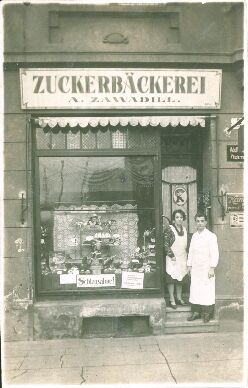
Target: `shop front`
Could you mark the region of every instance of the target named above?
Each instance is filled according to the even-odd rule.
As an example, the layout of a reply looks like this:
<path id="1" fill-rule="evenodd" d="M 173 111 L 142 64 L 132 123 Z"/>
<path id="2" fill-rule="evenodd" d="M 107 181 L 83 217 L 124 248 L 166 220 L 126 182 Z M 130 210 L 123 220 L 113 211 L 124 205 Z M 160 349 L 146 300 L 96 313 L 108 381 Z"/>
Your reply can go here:
<path id="1" fill-rule="evenodd" d="M 100 49 L 94 48 L 95 61 L 70 60 L 67 33 L 74 34 L 68 13 L 44 7 L 50 18 L 48 25 L 39 26 L 40 31 L 49 28 L 49 60 L 45 60 L 46 45 L 39 47 L 36 59 L 32 39 L 27 41 L 22 60 L 17 60 L 18 55 L 8 42 L 10 54 L 6 53 L 5 86 L 6 97 L 5 114 L 6 196 L 5 200 L 6 274 L 5 284 L 7 313 L 6 337 L 10 339 L 44 339 L 100 335 L 153 334 L 164 333 L 168 310 L 166 305 L 168 300 L 163 249 L 162 215 L 171 219 L 174 209 L 182 209 L 186 215 L 185 225 L 190 235 L 195 231 L 194 216 L 198 209 L 206 213 L 208 220 L 208 227 L 217 234 L 220 248 L 220 268 L 217 272 L 217 307 L 238 302 L 242 298 L 241 229 L 229 226 L 231 217 L 225 205 L 226 193 L 242 192 L 242 166 L 226 159 L 225 151 L 227 142 L 224 136 L 224 124 L 234 117 L 242 116 L 242 95 L 235 81 L 236 68 L 222 63 L 217 57 L 208 60 L 200 53 L 196 61 L 185 54 L 175 62 L 164 57 L 160 64 L 144 54 L 138 59 L 133 52 L 126 54 L 127 62 L 120 55 L 119 61 L 100 59 Z M 64 41 L 52 41 L 59 30 L 56 14 L 64 24 Z M 26 15 L 38 17 L 37 8 L 25 8 Z M 189 280 L 182 289 L 186 300 L 189 292 Z M 94 11 L 90 17 L 103 19 L 107 16 Z M 132 19 L 125 18 L 132 31 L 136 29 Z M 174 13 L 165 11 L 166 17 L 175 22 Z M 236 135 L 232 134 L 229 147 L 236 144 Z M 115 51 L 118 43 L 102 41 L 102 45 L 112 44 Z M 160 23 L 157 27 L 162 38 L 163 27 Z M 156 55 L 166 55 L 160 46 Z M 235 96 L 232 102 L 229 97 L 230 88 Z M 146 20 L 145 12 L 136 20 Z M 160 17 L 158 10 L 151 16 Z M 171 35 L 176 28 L 172 22 Z M 108 18 L 115 25 L 115 19 Z"/>
<path id="2" fill-rule="evenodd" d="M 194 231 L 194 215 L 197 210 L 197 202 L 201 188 L 201 137 L 206 125 L 205 118 L 196 116 L 106 117 L 41 117 L 32 119 L 33 124 L 35 183 L 35 209 L 37 273 L 37 288 L 39 295 L 79 293 L 86 295 L 92 291 L 117 295 L 119 291 L 154 292 L 161 293 L 164 269 L 162 232 L 161 228 L 162 214 L 170 218 L 173 210 L 181 208 L 187 215 L 187 225 L 190 232 Z"/>
<path id="3" fill-rule="evenodd" d="M 84 319 L 85 312 L 81 306 L 88 299 L 108 299 L 113 302 L 107 313 L 105 304 L 98 301 L 98 308 L 86 315 L 99 317 L 109 315 L 147 317 L 149 328 L 154 332 L 162 328 L 166 313 L 163 245 L 162 214 L 170 219 L 174 209 L 182 209 L 187 215 L 186 227 L 191 234 L 194 230 L 194 215 L 199 208 L 207 213 L 210 207 L 203 200 L 203 170 L 204 138 L 209 131 L 212 115 L 180 115 L 180 108 L 189 109 L 210 107 L 217 110 L 220 106 L 221 82 L 221 70 L 115 69 L 59 69 L 20 69 L 22 108 L 32 110 L 30 118 L 30 128 L 32 139 L 32 160 L 34 196 L 34 224 L 35 286 L 38 303 L 35 308 L 37 321 L 44 320 L 42 302 L 47 299 L 74 298 L 77 312 L 73 313 L 76 320 Z M 165 103 L 179 113 L 174 115 L 157 115 L 155 110 Z M 77 115 L 75 111 L 84 108 L 96 110 L 92 116 Z M 116 311 L 120 296 L 124 304 L 121 313 Z M 66 117 L 61 111 L 66 108 L 74 111 Z M 125 109 L 125 115 L 114 113 L 114 109 Z M 149 117 L 144 112 L 149 106 L 153 113 Z M 36 323 L 37 336 L 44 336 L 42 328 L 40 333 Z M 49 327 L 51 331 L 53 310 L 51 311 Z M 130 301 L 137 298 L 130 311 Z M 79 334 L 83 328 L 74 329 Z M 153 297 L 158 302 L 155 308 Z M 101 109 L 101 116 L 95 112 Z M 61 301 L 56 309 L 63 306 Z M 52 113 L 47 116 L 47 108 Z M 39 114 L 34 113 L 39 108 Z M 144 298 L 150 301 L 145 303 Z"/>

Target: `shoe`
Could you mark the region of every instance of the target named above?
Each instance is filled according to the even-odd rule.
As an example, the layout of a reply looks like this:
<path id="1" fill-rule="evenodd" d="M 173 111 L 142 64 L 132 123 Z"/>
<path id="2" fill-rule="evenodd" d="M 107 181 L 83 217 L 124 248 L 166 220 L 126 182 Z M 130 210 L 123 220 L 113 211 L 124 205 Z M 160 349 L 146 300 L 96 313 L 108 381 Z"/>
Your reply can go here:
<path id="1" fill-rule="evenodd" d="M 210 320 L 210 314 L 206 313 L 203 315 L 203 321 L 204 323 L 208 323 Z"/>
<path id="2" fill-rule="evenodd" d="M 173 309 L 177 309 L 177 306 L 174 302 L 174 304 L 171 302 L 169 302 L 168 306 L 172 308 Z"/>
<path id="3" fill-rule="evenodd" d="M 187 304 L 184 300 L 180 299 L 181 300 L 177 299 L 176 302 L 177 305 L 186 306 Z"/>
<path id="4" fill-rule="evenodd" d="M 194 312 L 191 316 L 187 318 L 187 321 L 193 321 L 197 319 L 200 319 L 201 317 L 202 316 L 198 313 Z"/>

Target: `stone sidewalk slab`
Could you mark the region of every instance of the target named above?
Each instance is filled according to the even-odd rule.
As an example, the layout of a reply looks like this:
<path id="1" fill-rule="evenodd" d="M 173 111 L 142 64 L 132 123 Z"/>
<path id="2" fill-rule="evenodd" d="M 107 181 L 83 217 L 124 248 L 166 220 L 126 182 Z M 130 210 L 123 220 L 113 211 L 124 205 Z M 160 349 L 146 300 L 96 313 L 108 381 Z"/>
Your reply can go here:
<path id="1" fill-rule="evenodd" d="M 98 367 L 103 366 L 104 359 L 102 354 L 95 354 L 93 355 L 87 354 L 79 356 L 80 355 L 66 355 L 62 356 L 62 365 L 61 363 L 62 368 L 77 368 L 77 367 L 81 368 L 84 366 L 93 366 Z"/>
<path id="2" fill-rule="evenodd" d="M 4 368 L 6 384 L 75 384 L 168 384 L 173 385 L 177 383 L 218 383 L 239 384 L 242 379 L 243 338 L 240 332 L 230 333 L 188 334 L 127 338 L 110 338 L 72 339 L 11 343 L 5 343 L 5 357 Z"/>
<path id="3" fill-rule="evenodd" d="M 166 363 L 165 359 L 162 353 L 158 350 L 159 351 L 148 353 L 150 352 L 125 352 L 124 354 L 125 360 L 125 364 L 130 365 L 134 364 L 138 365 L 157 364 L 162 364 Z"/>
<path id="4" fill-rule="evenodd" d="M 20 368 L 24 361 L 25 357 L 14 357 L 6 359 L 3 362 L 3 369 L 10 370 L 14 369 L 18 369 Z"/>
<path id="5" fill-rule="evenodd" d="M 243 345 L 242 338 L 236 335 L 230 337 L 224 336 L 219 336 L 218 341 L 215 339 L 218 337 L 203 337 L 201 338 L 195 337 L 179 341 L 177 348 L 173 348 L 173 339 L 164 340 L 166 339 L 158 340 L 160 349 L 163 353 L 169 362 L 176 362 L 199 361 L 209 361 L 227 359 L 238 359 L 242 358 L 243 350 L 242 351 Z"/>
<path id="6" fill-rule="evenodd" d="M 156 351 L 148 352 L 141 351 L 141 349 L 135 351 L 131 348 L 125 347 L 119 348 L 115 347 L 113 348 L 107 347 L 101 352 L 88 352 L 70 355 L 68 354 L 62 356 L 61 359 L 63 368 L 77 367 L 90 366 L 104 366 L 111 365 L 115 366 L 120 365 L 131 365 L 162 364 L 166 362 L 162 354 L 157 346 Z"/>
<path id="7" fill-rule="evenodd" d="M 59 384 L 64 385 L 62 384 L 70 385 L 68 384 L 76 385 L 80 385 L 82 382 L 82 378 L 81 376 L 82 372 L 82 368 L 71 368 L 70 370 L 58 368 L 54 369 L 39 369 L 16 371 L 9 371 L 7 374 L 6 372 L 5 381 L 6 384 L 21 384 L 25 385 L 46 384 Z"/>
<path id="8" fill-rule="evenodd" d="M 222 361 L 203 362 L 199 362 L 179 363 L 170 363 L 171 371 L 176 380 L 177 384 L 203 383 L 216 384 L 232 383 L 241 384 L 243 377 L 243 366 L 242 360 L 220 360 Z"/>
<path id="9" fill-rule="evenodd" d="M 21 357 L 26 357 L 28 354 L 29 350 L 18 349 L 12 350 L 14 349 L 5 349 L 4 356 L 6 359 L 9 358 L 18 357 L 16 358 Z M 3 353 L 3 348 L 2 351 Z"/>
<path id="10" fill-rule="evenodd" d="M 141 352 L 153 352 L 159 350 L 158 344 L 152 344 L 150 345 L 140 345 L 140 348 Z"/>
<path id="11" fill-rule="evenodd" d="M 106 366 L 98 368 L 92 367 L 85 367 L 83 375 L 86 384 L 142 384 L 153 384 L 173 384 L 174 382 L 169 369 L 167 365 L 163 364 L 155 365 L 149 365 L 142 366 L 144 365 L 135 365 L 113 366 Z"/>
<path id="12" fill-rule="evenodd" d="M 36 357 L 26 357 L 20 367 L 20 369 L 47 369 L 52 369 L 61 368 L 61 357 L 57 356 L 38 356 L 40 357 L 34 356 Z"/>
<path id="13" fill-rule="evenodd" d="M 57 357 L 61 357 L 65 352 L 65 347 L 58 348 L 56 347 L 51 348 L 49 345 L 49 347 L 41 346 L 43 347 L 38 347 L 35 349 L 28 349 L 26 352 L 26 356 L 29 357 L 47 356 L 50 357 L 50 356 Z"/>

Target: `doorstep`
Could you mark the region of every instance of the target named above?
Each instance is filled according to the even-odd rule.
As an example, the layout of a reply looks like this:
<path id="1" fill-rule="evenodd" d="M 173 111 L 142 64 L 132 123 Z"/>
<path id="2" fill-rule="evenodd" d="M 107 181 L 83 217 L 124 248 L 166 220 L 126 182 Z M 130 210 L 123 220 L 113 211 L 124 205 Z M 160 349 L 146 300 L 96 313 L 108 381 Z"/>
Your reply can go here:
<path id="1" fill-rule="evenodd" d="M 187 318 L 191 316 L 191 308 L 189 304 L 185 306 L 177 306 L 177 309 L 172 309 L 171 307 L 167 307 L 166 312 L 166 320 L 163 333 L 166 334 L 173 334 L 196 333 L 210 333 L 218 331 L 219 325 L 219 321 L 215 319 L 205 324 L 202 319 L 198 319 L 194 321 L 187 321 Z"/>
<path id="2" fill-rule="evenodd" d="M 208 322 L 209 323 L 204 323 L 202 319 L 198 319 L 194 321 L 187 321 L 187 319 L 182 318 L 184 319 L 171 319 L 167 320 L 165 324 L 163 333 L 166 334 L 171 334 L 198 333 L 210 333 L 217 332 L 219 328 L 219 321 L 215 319 Z"/>

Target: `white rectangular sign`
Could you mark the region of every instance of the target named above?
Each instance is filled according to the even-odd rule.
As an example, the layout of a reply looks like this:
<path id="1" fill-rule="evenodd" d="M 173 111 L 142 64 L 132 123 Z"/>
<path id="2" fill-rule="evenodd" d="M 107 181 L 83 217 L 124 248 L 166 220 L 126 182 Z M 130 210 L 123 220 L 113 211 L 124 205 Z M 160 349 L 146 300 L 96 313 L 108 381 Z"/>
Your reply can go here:
<path id="1" fill-rule="evenodd" d="M 61 274 L 60 277 L 60 284 L 76 284 L 76 276 L 78 275 L 74 274 Z"/>
<path id="2" fill-rule="evenodd" d="M 61 68 L 39 69 L 33 69 L 20 69 L 21 93 L 22 109 L 130 109 L 145 109 L 149 108 L 170 109 L 190 109 L 194 108 L 209 109 L 220 109 L 222 71 L 210 69 L 135 69 L 113 69 L 77 68 L 65 69 Z"/>
<path id="3" fill-rule="evenodd" d="M 77 275 L 77 287 L 106 287 L 115 286 L 116 282 L 115 274 L 102 274 L 100 275 Z"/>
<path id="4" fill-rule="evenodd" d="M 231 228 L 243 228 L 244 224 L 244 214 L 242 213 L 231 213 L 230 216 L 230 224 Z"/>
<path id="5" fill-rule="evenodd" d="M 124 288 L 139 289 L 143 289 L 144 273 L 130 272 L 122 272 L 122 282 L 121 287 Z"/>

